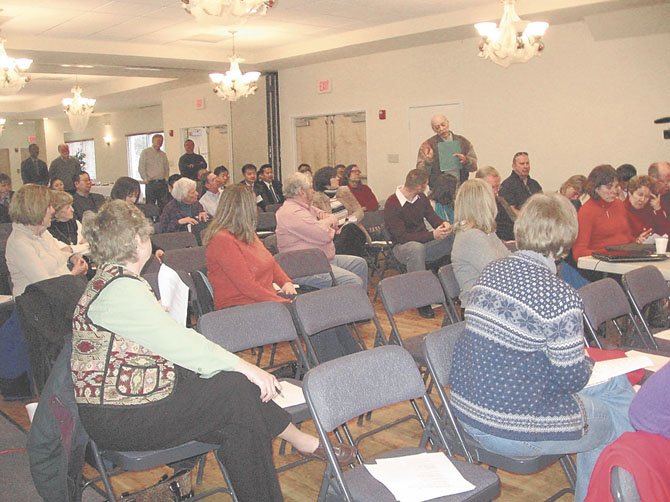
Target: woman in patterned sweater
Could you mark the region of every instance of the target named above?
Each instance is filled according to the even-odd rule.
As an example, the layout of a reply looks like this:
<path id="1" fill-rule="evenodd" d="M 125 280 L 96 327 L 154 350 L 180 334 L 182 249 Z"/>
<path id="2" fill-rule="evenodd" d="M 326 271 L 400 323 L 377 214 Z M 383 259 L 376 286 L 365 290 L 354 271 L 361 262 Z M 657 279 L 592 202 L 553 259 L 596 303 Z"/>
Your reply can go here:
<path id="1" fill-rule="evenodd" d="M 632 429 L 626 414 L 634 393 L 625 376 L 612 379 L 601 385 L 585 388 L 591 374 L 592 362 L 585 355 L 583 340 L 582 302 L 576 291 L 557 277 L 555 263 L 573 243 L 577 232 L 576 212 L 569 201 L 559 194 L 535 194 L 523 207 L 515 225 L 515 235 L 519 251 L 486 267 L 472 291 L 465 313 L 466 330 L 455 351 L 451 383 L 453 405 L 464 429 L 487 449 L 500 454 L 517 457 L 556 454 L 577 453 L 577 474 L 576 501 L 585 499 L 591 473 L 601 450 L 624 432 Z"/>

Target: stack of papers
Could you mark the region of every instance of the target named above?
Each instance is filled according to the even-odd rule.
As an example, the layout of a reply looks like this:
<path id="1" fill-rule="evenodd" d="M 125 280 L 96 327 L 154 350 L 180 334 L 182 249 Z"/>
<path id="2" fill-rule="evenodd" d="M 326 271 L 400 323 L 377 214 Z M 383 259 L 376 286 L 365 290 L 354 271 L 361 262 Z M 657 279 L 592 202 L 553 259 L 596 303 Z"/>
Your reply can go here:
<path id="1" fill-rule="evenodd" d="M 652 368 L 654 365 L 648 354 L 640 353 L 630 354 L 635 351 L 629 351 L 626 357 L 596 362 L 589 380 L 586 387 L 594 386 L 603 383 L 612 378 L 643 368 Z"/>
<path id="2" fill-rule="evenodd" d="M 475 485 L 468 482 L 460 473 L 449 459 L 442 453 L 436 452 L 384 459 L 377 459 L 375 464 L 363 464 L 373 477 L 384 485 L 394 496 L 399 502 L 421 502 L 440 497 L 461 493 L 475 489 Z"/>
<path id="3" fill-rule="evenodd" d="M 161 303 L 167 310 L 171 317 L 182 326 L 186 326 L 188 304 L 189 290 L 187 285 L 182 281 L 177 272 L 166 265 L 162 264 L 159 269 L 158 276 L 158 283 L 161 299 Z"/>
<path id="4" fill-rule="evenodd" d="M 670 358 L 663 356 L 655 354 L 650 354 L 632 350 L 626 352 L 627 358 L 631 358 L 640 356 L 645 357 L 652 362 L 652 366 L 644 366 L 648 369 L 653 372 L 657 372 L 659 370 L 669 362 Z"/>
<path id="5" fill-rule="evenodd" d="M 286 381 L 282 381 L 281 384 L 281 393 L 272 400 L 282 408 L 286 408 L 306 403 L 306 401 L 301 387 Z"/>

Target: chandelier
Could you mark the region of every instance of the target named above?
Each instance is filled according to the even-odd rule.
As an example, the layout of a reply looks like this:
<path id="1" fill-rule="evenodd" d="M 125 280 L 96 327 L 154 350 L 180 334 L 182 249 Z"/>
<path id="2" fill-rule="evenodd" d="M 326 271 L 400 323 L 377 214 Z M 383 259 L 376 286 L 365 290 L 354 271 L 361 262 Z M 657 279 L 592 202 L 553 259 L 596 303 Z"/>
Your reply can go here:
<path id="1" fill-rule="evenodd" d="M 23 72 L 27 71 L 32 63 L 32 59 L 21 58 L 15 59 L 8 56 L 5 50 L 5 38 L 0 38 L 0 92 L 7 94 L 12 94 L 17 92 L 24 87 L 30 79 L 30 75 L 23 75 Z"/>
<path id="2" fill-rule="evenodd" d="M 6 121 L 6 119 L 0 117 L 0 135 L 2 135 Z"/>
<path id="3" fill-rule="evenodd" d="M 540 54 L 544 47 L 542 38 L 549 24 L 545 22 L 529 22 L 521 20 L 515 10 L 515 0 L 502 0 L 505 8 L 498 28 L 494 22 L 484 22 L 475 24 L 475 27 L 482 38 L 479 48 L 479 56 L 483 58 L 488 59 L 501 66 L 506 67 L 513 63 L 523 63 Z"/>
<path id="4" fill-rule="evenodd" d="M 231 16 L 240 20 L 247 16 L 256 14 L 265 15 L 268 9 L 273 7 L 276 3 L 276 0 L 181 0 L 183 8 L 199 20 L 205 19 L 208 16 L 226 17 Z"/>
<path id="5" fill-rule="evenodd" d="M 68 117 L 70 125 L 75 133 L 80 133 L 85 129 L 96 101 L 95 99 L 87 98 L 82 97 L 82 88 L 77 84 L 70 90 L 73 94 L 73 98 L 64 98 L 62 102 L 64 110 Z"/>
<path id="6" fill-rule="evenodd" d="M 245 61 L 235 55 L 235 32 L 231 32 L 233 43 L 233 55 L 229 58 L 230 64 L 230 68 L 225 74 L 217 73 L 212 73 L 208 76 L 215 85 L 213 91 L 222 99 L 231 101 L 235 101 L 242 97 L 246 97 L 255 93 L 257 87 L 256 84 L 260 76 L 260 72 L 255 71 L 242 74 L 238 63 Z"/>

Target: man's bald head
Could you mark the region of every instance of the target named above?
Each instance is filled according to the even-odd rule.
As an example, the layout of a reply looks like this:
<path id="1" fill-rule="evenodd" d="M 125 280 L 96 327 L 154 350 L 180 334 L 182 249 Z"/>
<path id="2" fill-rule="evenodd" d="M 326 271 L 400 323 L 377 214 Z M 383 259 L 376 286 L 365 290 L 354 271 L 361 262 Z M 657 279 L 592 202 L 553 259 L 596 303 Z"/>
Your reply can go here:
<path id="1" fill-rule="evenodd" d="M 435 114 L 431 119 L 431 126 L 434 132 L 443 138 L 449 137 L 450 132 L 449 125 L 449 121 L 445 115 L 439 114 Z"/>
<path id="2" fill-rule="evenodd" d="M 664 161 L 659 161 L 651 164 L 648 169 L 648 175 L 656 181 L 656 190 L 659 195 L 667 193 L 670 189 L 670 162 Z"/>

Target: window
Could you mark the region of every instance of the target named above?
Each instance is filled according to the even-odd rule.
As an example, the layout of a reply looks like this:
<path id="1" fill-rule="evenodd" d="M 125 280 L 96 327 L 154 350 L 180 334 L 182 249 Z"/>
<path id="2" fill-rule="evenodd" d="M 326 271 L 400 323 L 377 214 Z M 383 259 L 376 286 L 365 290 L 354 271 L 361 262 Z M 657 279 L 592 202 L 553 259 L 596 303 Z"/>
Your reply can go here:
<path id="1" fill-rule="evenodd" d="M 139 164 L 140 153 L 146 148 L 151 146 L 151 138 L 156 134 L 164 136 L 162 132 L 152 132 L 143 134 L 129 135 L 127 137 L 128 165 L 128 176 L 138 180 L 142 180 L 138 170 Z"/>
<path id="2" fill-rule="evenodd" d="M 69 147 L 70 155 L 78 159 L 83 170 L 87 172 L 92 180 L 96 180 L 96 161 L 94 139 L 87 139 L 89 140 L 71 141 L 65 142 Z"/>

